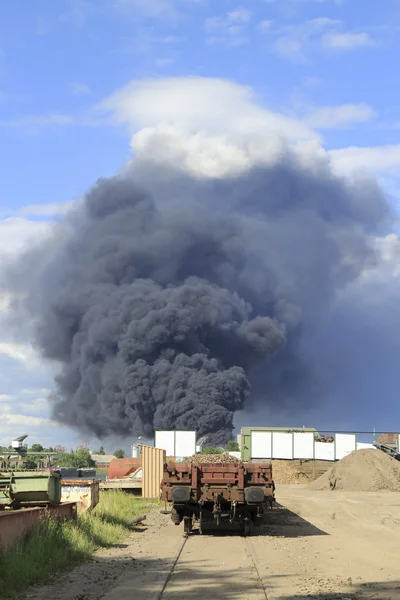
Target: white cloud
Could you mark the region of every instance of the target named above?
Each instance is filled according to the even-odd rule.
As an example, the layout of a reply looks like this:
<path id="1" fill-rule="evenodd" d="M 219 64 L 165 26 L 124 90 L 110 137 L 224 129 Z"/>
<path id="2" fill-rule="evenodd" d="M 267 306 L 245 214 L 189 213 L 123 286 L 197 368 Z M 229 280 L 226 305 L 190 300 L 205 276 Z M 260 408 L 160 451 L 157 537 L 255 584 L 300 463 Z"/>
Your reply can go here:
<path id="1" fill-rule="evenodd" d="M 297 25 L 286 26 L 281 28 L 274 32 L 277 36 L 273 44 L 273 48 L 276 54 L 282 57 L 296 62 L 306 60 L 306 52 L 311 49 L 313 45 L 320 43 L 322 35 L 328 30 L 333 27 L 340 25 L 341 22 L 337 20 L 323 17 L 312 19 Z"/>
<path id="2" fill-rule="evenodd" d="M 296 62 L 305 60 L 305 56 L 303 50 L 305 40 L 297 36 L 293 36 L 285 35 L 277 39 L 274 44 L 274 49 L 277 54 L 282 57 Z"/>
<path id="3" fill-rule="evenodd" d="M 0 256 L 4 261 L 4 255 L 15 255 L 38 241 L 50 233 L 51 227 L 51 223 L 42 221 L 31 221 L 27 219 L 18 217 L 10 217 L 0 221 Z"/>
<path id="4" fill-rule="evenodd" d="M 51 390 L 50 388 L 21 388 L 23 389 L 19 391 L 22 396 L 37 396 L 41 394 L 43 394 L 47 396 L 50 394 Z"/>
<path id="5" fill-rule="evenodd" d="M 224 79 L 195 77 L 173 78 L 134 81 L 125 86 L 101 102 L 98 108 L 109 113 L 113 121 L 118 124 L 127 124 L 133 133 L 139 129 L 153 127 L 158 124 L 166 125 L 176 123 L 184 127 L 198 131 L 231 132 L 237 134 L 276 133 L 286 136 L 290 139 L 314 139 L 318 137 L 312 130 L 295 119 L 267 110 L 257 103 L 256 95 L 251 88 Z"/>
<path id="6" fill-rule="evenodd" d="M 263 33 L 268 33 L 270 30 L 273 23 L 273 21 L 271 20 L 263 20 L 259 22 L 257 28 Z"/>
<path id="7" fill-rule="evenodd" d="M 113 9 L 117 8 L 120 11 L 125 15 L 129 15 L 133 18 L 138 18 L 140 15 L 163 18 L 176 18 L 180 16 L 180 12 L 186 5 L 195 4 L 201 0 L 112 0 L 111 4 Z"/>
<path id="8" fill-rule="evenodd" d="M 235 23 L 242 22 L 246 23 L 250 21 L 252 16 L 251 10 L 250 12 L 249 10 L 239 7 L 229 12 L 227 17 L 230 22 Z"/>
<path id="9" fill-rule="evenodd" d="M 228 13 L 223 17 L 213 17 L 206 19 L 204 26 L 208 43 L 220 43 L 229 46 L 239 46 L 247 43 L 248 39 L 245 27 L 250 21 L 253 14 L 249 11 L 240 7 Z"/>
<path id="10" fill-rule="evenodd" d="M 47 397 L 37 397 L 25 402 L 19 402 L 18 407 L 24 414 L 29 414 L 40 415 L 47 414 L 49 408 L 48 401 Z"/>
<path id="11" fill-rule="evenodd" d="M 46 398 L 49 392 L 48 386 L 52 381 L 58 369 L 57 365 L 42 359 L 30 343 L 30 324 L 25 321 L 20 329 L 15 316 L 10 313 L 11 303 L 16 297 L 8 292 L 4 294 L 4 285 L 0 297 L 0 431 L 0 444 L 9 443 L 16 435 L 27 432 L 33 441 L 42 441 L 51 437 L 53 445 L 59 436 L 48 417 L 49 411 Z M 72 202 L 25 206 L 15 211 L 7 211 L 15 214 L 0 220 L 0 280 L 4 268 L 22 252 L 27 250 L 53 232 L 57 216 L 64 213 L 72 204 Z M 71 437 L 71 432 L 65 431 L 64 439 Z M 19 329 L 10 326 L 11 319 Z M 29 220 L 31 216 L 36 220 Z"/>
<path id="12" fill-rule="evenodd" d="M 375 44 L 374 40 L 368 33 L 362 32 L 358 33 L 344 32 L 328 32 L 323 38 L 323 44 L 326 48 L 347 51 L 366 46 L 371 46 Z"/>
<path id="13" fill-rule="evenodd" d="M 20 427 L 22 426 L 35 427 L 43 425 L 56 425 L 55 423 L 46 418 L 39 417 L 21 414 L 6 413 L 2 415 L 2 425 L 7 426 L 15 426 Z"/>
<path id="14" fill-rule="evenodd" d="M 157 16 L 162 14 L 174 12 L 175 10 L 175 2 L 172 0 L 116 0 L 115 6 L 119 9 L 125 11 L 139 10 L 146 14 L 153 16 Z"/>
<path id="15" fill-rule="evenodd" d="M 296 118 L 268 110 L 261 105 L 252 89 L 227 80 L 195 77 L 133 81 L 101 102 L 97 109 L 106 112 L 111 123 L 126 125 L 132 135 L 131 146 L 135 156 L 135 163 L 139 170 L 148 161 L 179 168 L 201 177 L 219 177 L 246 171 L 255 164 L 267 164 L 276 161 L 284 150 L 286 142 L 292 146 L 302 164 L 311 169 L 327 168 L 331 166 L 336 173 L 350 175 L 360 170 L 378 174 L 385 187 L 388 180 L 382 180 L 382 175 L 396 175 L 400 168 L 400 145 L 367 148 L 353 147 L 327 151 L 322 147 L 320 138 L 314 128 L 345 128 L 374 118 L 374 109 L 363 103 L 315 108 L 302 105 L 298 107 L 300 116 Z M 399 195 L 400 186 L 389 181 L 395 197 Z"/>
<path id="16" fill-rule="evenodd" d="M 70 85 L 70 89 L 73 94 L 76 95 L 86 95 L 90 93 L 90 88 L 87 84 L 79 82 L 72 82 Z"/>
<path id="17" fill-rule="evenodd" d="M 275 53 L 284 58 L 294 61 L 305 61 L 309 52 L 313 50 L 322 49 L 329 51 L 337 50 L 346 51 L 350 51 L 359 47 L 374 45 L 374 41 L 370 35 L 364 32 L 349 32 L 342 30 L 343 24 L 340 20 L 323 17 L 319 17 L 299 24 L 281 27 L 275 30 L 268 28 L 268 32 L 275 36 L 273 47 Z"/>
<path id="18" fill-rule="evenodd" d="M 305 117 L 305 121 L 309 126 L 319 129 L 336 129 L 347 128 L 355 124 L 365 122 L 370 120 L 376 116 L 375 111 L 368 105 L 364 103 L 356 104 L 345 104 L 337 106 L 326 106 L 315 110 Z"/>
<path id="19" fill-rule="evenodd" d="M 15 296 L 3 292 L 0 297 L 0 370 L 3 374 L 3 379 L 7 380 L 7 373 L 13 377 L 14 363 L 22 368 L 28 379 L 32 378 L 32 372 L 38 374 L 47 369 L 45 363 L 35 351 L 29 342 L 30 331 L 26 325 L 19 333 L 17 339 L 14 330 L 12 336 L 9 322 L 11 304 Z M 11 217 L 0 220 L 0 279 L 2 274 L 2 270 L 23 252 L 27 250 L 52 233 L 53 224 L 51 221 L 30 220 L 22 217 Z M 20 208 L 20 212 L 36 216 L 40 213 L 45 214 L 45 208 L 40 206 Z M 60 211 L 60 206 L 56 209 L 54 205 L 50 205 L 51 210 L 46 214 L 53 215 L 56 211 Z M 12 367 L 7 361 L 11 361 Z M 2 386 L 6 385 L 3 380 Z"/>
<path id="20" fill-rule="evenodd" d="M 389 274 L 389 276 L 399 278 L 400 276 L 400 237 L 393 233 L 381 238 L 376 239 L 376 248 L 379 253 L 384 264 L 387 268 L 386 274 Z M 380 264 L 380 270 L 382 270 Z"/>
<path id="21" fill-rule="evenodd" d="M 152 160 L 178 165 L 202 176 L 217 176 L 246 169 L 256 161 L 267 162 L 276 158 L 282 150 L 283 138 L 293 142 L 300 140 L 317 140 L 318 136 L 308 127 L 297 119 L 269 111 L 257 104 L 254 92 L 249 88 L 226 80 L 195 77 L 185 78 L 171 78 L 132 82 L 102 102 L 99 108 L 108 111 L 113 122 L 127 125 L 132 133 L 132 147 L 139 160 L 152 156 Z"/>
<path id="22" fill-rule="evenodd" d="M 46 445 L 69 444 L 75 438 L 75 434 L 70 429 L 51 420 L 50 413 L 50 408 L 47 400 L 50 390 L 46 388 L 26 389 L 18 389 L 18 384 L 12 393 L 0 394 L 0 445 L 9 444 L 14 437 L 25 433 L 29 435 L 28 444 L 38 442 Z M 21 368 L 15 373 L 10 373 L 10 381 L 15 387 L 15 381 L 12 381 L 12 375 L 17 376 L 19 380 L 19 386 L 23 388 L 23 383 L 34 379 L 34 374 L 25 371 Z M 0 376 L 2 388 L 5 384 L 4 379 Z M 1 372 L 4 376 L 3 363 Z"/>
<path id="23" fill-rule="evenodd" d="M 20 390 L 20 394 L 24 396 L 36 396 L 42 394 L 43 394 L 47 396 L 50 394 L 51 390 L 50 388 L 24 388 Z"/>
<path id="24" fill-rule="evenodd" d="M 12 299 L 12 295 L 10 294 L 1 294 L 0 297 L 0 312 L 4 314 L 7 310 L 9 310 Z"/>
<path id="25" fill-rule="evenodd" d="M 368 171 L 377 173 L 388 174 L 392 173 L 397 174 L 400 168 L 400 144 L 392 145 L 368 147 L 361 147 L 357 146 L 338 149 L 329 151 L 329 155 L 331 159 L 332 165 L 336 171 L 342 174 L 351 174 L 357 171 Z"/>
<path id="26" fill-rule="evenodd" d="M 65 201 L 67 202 L 51 203 L 32 205 L 28 205 L 23 207 L 17 211 L 17 214 L 22 217 L 33 216 L 38 217 L 54 217 L 59 216 L 64 214 L 73 207 L 74 203 L 73 201 Z"/>
<path id="27" fill-rule="evenodd" d="M 14 357 L 0 353 L 0 385 L 3 391 L 0 397 L 0 444 L 9 443 L 15 436 L 24 433 L 44 439 L 50 435 L 53 445 L 59 438 L 59 431 L 55 430 L 49 416 L 49 409 L 47 398 L 50 390 L 43 386 L 44 382 L 49 383 L 53 380 L 51 371 L 46 369 L 46 364 L 34 357 L 35 365 L 25 362 L 31 353 L 31 348 L 27 351 L 20 345 L 12 345 Z M 5 344 L 1 341 L 1 350 L 10 351 L 10 346 Z M 31 390 L 26 385 L 32 385 Z M 32 439 L 30 443 L 36 440 Z"/>
<path id="28" fill-rule="evenodd" d="M 176 22 L 180 20 L 187 6 L 194 5 L 204 0 L 69 0 L 65 9 L 60 15 L 58 19 L 60 23 L 71 25 L 78 28 L 82 28 L 89 20 L 97 16 L 107 19 L 118 17 L 132 22 L 136 22 L 150 17 L 169 21 L 170 22 Z"/>
<path id="29" fill-rule="evenodd" d="M 242 46 L 248 42 L 248 37 L 243 34 L 243 27 L 236 25 L 234 25 L 222 17 L 214 17 L 206 20 L 204 27 L 206 34 L 206 41 L 211 44 L 217 43 L 229 46 Z"/>
<path id="30" fill-rule="evenodd" d="M 186 38 L 181 35 L 174 35 L 170 34 L 164 35 L 159 35 L 155 34 L 154 27 L 137 27 L 135 35 L 123 39 L 123 46 L 122 51 L 127 54 L 135 54 L 151 53 L 153 57 L 155 53 L 162 53 L 166 51 L 165 46 L 168 46 L 168 50 L 177 48 Z"/>
<path id="31" fill-rule="evenodd" d="M 160 68 L 164 68 L 169 66 L 173 63 L 173 59 L 169 58 L 160 58 L 155 60 L 155 66 Z"/>
<path id="32" fill-rule="evenodd" d="M 37 354 L 34 350 L 31 345 L 19 343 L 11 342 L 0 341 L 0 355 L 5 355 L 23 363 L 26 369 L 35 369 L 39 365 L 41 361 Z"/>
<path id="33" fill-rule="evenodd" d="M 24 394 L 23 390 L 16 394 L 0 394 L 0 412 L 4 414 L 17 412 L 30 416 L 46 418 L 49 410 L 48 397 L 50 393 L 49 388 L 44 390 L 33 390 L 35 394 Z M 41 392 L 47 394 L 42 396 L 36 395 Z"/>

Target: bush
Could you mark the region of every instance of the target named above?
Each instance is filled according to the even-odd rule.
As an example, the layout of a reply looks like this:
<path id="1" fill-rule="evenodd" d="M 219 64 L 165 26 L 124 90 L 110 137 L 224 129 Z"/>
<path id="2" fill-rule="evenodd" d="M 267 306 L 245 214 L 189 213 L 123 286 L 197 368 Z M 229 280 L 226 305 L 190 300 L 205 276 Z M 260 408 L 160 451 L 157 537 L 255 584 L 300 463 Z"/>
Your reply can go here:
<path id="1" fill-rule="evenodd" d="M 221 454 L 225 451 L 223 449 L 218 447 L 206 446 L 201 450 L 201 454 Z"/>
<path id="2" fill-rule="evenodd" d="M 114 456 L 119 459 L 121 459 L 125 457 L 125 452 L 121 449 L 119 449 L 114 452 Z"/>
<path id="3" fill-rule="evenodd" d="M 66 453 L 60 453 L 56 460 L 57 466 L 64 467 L 83 468 L 87 468 L 94 467 L 95 463 L 91 456 L 89 450 L 83 448 L 79 448 L 76 452 Z"/>
<path id="4" fill-rule="evenodd" d="M 37 469 L 37 463 L 33 460 L 30 457 L 23 462 L 23 468 L 26 469 L 30 470 L 33 469 Z"/>
<path id="5" fill-rule="evenodd" d="M 239 452 L 240 450 L 239 443 L 233 440 L 229 440 L 227 443 L 227 451 L 232 452 Z"/>

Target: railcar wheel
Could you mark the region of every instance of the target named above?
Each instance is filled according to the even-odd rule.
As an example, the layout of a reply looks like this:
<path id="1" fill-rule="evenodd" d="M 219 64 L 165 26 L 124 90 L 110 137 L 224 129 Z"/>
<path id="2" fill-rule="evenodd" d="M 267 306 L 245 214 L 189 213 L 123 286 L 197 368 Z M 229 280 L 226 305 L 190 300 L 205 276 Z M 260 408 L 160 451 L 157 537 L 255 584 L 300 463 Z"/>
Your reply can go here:
<path id="1" fill-rule="evenodd" d="M 184 517 L 184 533 L 185 535 L 189 535 L 192 529 L 192 517 Z"/>
<path id="2" fill-rule="evenodd" d="M 171 513 L 171 519 L 175 525 L 179 525 L 180 524 L 182 520 L 181 516 L 175 508 L 172 508 Z"/>

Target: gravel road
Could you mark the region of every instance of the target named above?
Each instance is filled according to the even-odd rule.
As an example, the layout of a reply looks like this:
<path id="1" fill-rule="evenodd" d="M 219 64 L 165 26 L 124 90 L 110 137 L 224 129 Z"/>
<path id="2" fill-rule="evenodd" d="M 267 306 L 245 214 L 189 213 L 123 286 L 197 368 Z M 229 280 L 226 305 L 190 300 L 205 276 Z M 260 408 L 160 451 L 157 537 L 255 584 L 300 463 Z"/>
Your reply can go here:
<path id="1" fill-rule="evenodd" d="M 312 491 L 303 485 L 282 485 L 277 491 L 278 508 L 273 510 L 265 525 L 257 534 L 251 537 L 251 543 L 259 563 L 261 576 L 267 579 L 274 600 L 400 600 L 400 494 L 390 492 L 379 493 L 331 492 Z M 95 561 L 80 567 L 30 595 L 30 600 L 113 600 L 152 600 L 171 564 L 176 551 L 182 539 L 182 526 L 175 527 L 168 516 L 161 515 L 156 509 L 146 520 L 123 544 L 98 554 Z M 195 536 L 188 541 L 164 597 L 166 600 L 179 599 L 201 600 L 209 597 L 231 600 L 260 600 L 265 598 L 242 537 L 236 536 Z"/>

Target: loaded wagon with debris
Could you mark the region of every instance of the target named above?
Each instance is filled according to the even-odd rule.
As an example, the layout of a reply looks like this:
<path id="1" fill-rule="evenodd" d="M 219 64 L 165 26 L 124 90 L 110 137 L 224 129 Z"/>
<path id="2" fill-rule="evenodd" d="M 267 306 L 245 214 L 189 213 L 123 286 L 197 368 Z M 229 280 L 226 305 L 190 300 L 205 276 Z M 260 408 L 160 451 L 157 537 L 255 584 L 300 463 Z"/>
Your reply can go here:
<path id="1" fill-rule="evenodd" d="M 219 528 L 239 527 L 246 536 L 250 532 L 250 524 L 259 524 L 266 510 L 273 506 L 275 486 L 272 476 L 272 467 L 270 463 L 261 464 L 247 463 L 220 464 L 214 463 L 169 463 L 164 466 L 163 479 L 161 485 L 161 497 L 165 502 L 172 503 L 171 516 L 173 522 L 178 526 L 183 520 L 185 534 L 189 534 L 195 522 L 198 523 L 200 533 L 203 533 L 204 527 L 211 524 Z"/>

